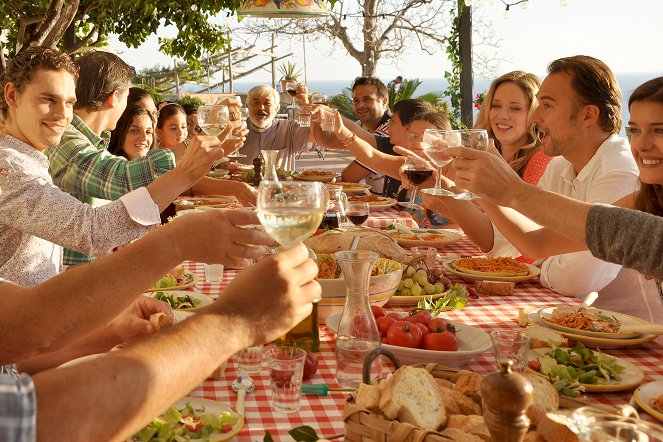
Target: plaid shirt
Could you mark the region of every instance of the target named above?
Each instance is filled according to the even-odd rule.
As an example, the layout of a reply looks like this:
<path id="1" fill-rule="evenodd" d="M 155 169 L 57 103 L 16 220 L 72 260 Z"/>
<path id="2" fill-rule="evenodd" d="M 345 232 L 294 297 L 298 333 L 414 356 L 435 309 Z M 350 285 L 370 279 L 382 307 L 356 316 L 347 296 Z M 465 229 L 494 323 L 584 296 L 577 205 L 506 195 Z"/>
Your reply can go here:
<path id="1" fill-rule="evenodd" d="M 36 440 L 36 397 L 34 384 L 31 377 L 26 374 L 18 375 L 15 366 L 0 366 L 0 440 L 4 441 L 27 442 Z"/>
<path id="2" fill-rule="evenodd" d="M 65 131 L 59 145 L 45 151 L 50 163 L 49 172 L 53 179 L 54 184 L 78 199 L 94 207 L 105 204 L 104 200 L 115 200 L 135 189 L 146 186 L 159 176 L 175 167 L 175 157 L 170 149 L 151 149 L 145 157 L 131 160 L 113 155 L 106 150 L 107 146 L 106 142 L 91 130 L 78 116 L 74 115 L 72 122 Z M 80 253 L 65 249 L 64 254 L 64 265 L 78 264 L 95 260 Z"/>

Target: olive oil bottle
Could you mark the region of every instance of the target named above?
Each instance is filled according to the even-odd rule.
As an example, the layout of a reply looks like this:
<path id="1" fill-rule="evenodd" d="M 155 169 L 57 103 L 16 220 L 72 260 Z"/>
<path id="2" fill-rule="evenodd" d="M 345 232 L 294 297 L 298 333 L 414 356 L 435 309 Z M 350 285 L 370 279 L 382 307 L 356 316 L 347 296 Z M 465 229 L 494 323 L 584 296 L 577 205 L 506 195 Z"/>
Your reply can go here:
<path id="1" fill-rule="evenodd" d="M 309 352 L 318 352 L 320 344 L 318 320 L 318 302 L 313 302 L 311 314 L 293 328 L 285 335 L 277 339 L 276 343 L 280 345 L 292 345 L 303 349 Z"/>

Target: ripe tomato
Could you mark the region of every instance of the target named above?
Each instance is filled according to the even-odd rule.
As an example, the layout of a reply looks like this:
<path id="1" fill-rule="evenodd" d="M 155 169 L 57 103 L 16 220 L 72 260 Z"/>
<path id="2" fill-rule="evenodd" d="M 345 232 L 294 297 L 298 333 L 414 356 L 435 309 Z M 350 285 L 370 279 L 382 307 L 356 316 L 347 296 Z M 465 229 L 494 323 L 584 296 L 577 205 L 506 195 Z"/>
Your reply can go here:
<path id="1" fill-rule="evenodd" d="M 303 373 L 303 379 L 310 379 L 316 374 L 318 366 L 318 360 L 315 354 L 311 352 L 307 352 L 305 359 Z"/>
<path id="2" fill-rule="evenodd" d="M 406 321 L 399 321 L 390 327 L 387 333 L 387 338 L 388 344 L 404 347 L 415 348 L 419 347 L 422 339 L 422 334 L 419 328 Z"/>
<path id="3" fill-rule="evenodd" d="M 437 317 L 432 319 L 431 320 L 428 324 L 428 327 L 430 331 L 434 333 L 437 332 L 441 332 L 446 330 L 447 328 L 447 322 L 446 320 L 442 318 Z"/>
<path id="4" fill-rule="evenodd" d="M 386 316 L 386 312 L 385 311 L 382 307 L 374 305 L 371 305 L 371 310 L 373 314 L 376 319 L 382 317 Z"/>
<path id="5" fill-rule="evenodd" d="M 412 325 L 413 326 L 417 327 L 422 333 L 422 338 L 426 336 L 429 332 L 429 330 L 426 325 L 418 322 L 413 322 Z"/>
<path id="6" fill-rule="evenodd" d="M 454 334 L 448 331 L 445 331 L 440 333 L 436 332 L 432 332 L 426 335 L 423 340 L 424 344 L 424 348 L 429 350 L 454 351 L 458 351 L 458 343 Z"/>
<path id="7" fill-rule="evenodd" d="M 397 322 L 398 321 L 394 318 L 389 316 L 384 316 L 386 317 L 381 317 L 376 319 L 379 331 L 381 336 L 384 337 L 386 336 L 388 331 L 391 326 Z"/>
<path id="8" fill-rule="evenodd" d="M 528 362 L 528 367 L 532 369 L 532 370 L 539 371 L 541 370 L 541 363 L 537 360 L 531 360 L 529 361 Z"/>
<path id="9" fill-rule="evenodd" d="M 391 317 L 399 321 L 403 319 L 401 315 L 401 314 L 393 312 L 391 313 L 389 313 L 385 316 L 390 317 Z"/>
<path id="10" fill-rule="evenodd" d="M 429 324 L 431 320 L 431 317 L 430 313 L 424 310 L 420 310 L 413 313 L 411 313 L 404 319 L 410 322 L 416 322 L 421 323 L 425 325 Z"/>

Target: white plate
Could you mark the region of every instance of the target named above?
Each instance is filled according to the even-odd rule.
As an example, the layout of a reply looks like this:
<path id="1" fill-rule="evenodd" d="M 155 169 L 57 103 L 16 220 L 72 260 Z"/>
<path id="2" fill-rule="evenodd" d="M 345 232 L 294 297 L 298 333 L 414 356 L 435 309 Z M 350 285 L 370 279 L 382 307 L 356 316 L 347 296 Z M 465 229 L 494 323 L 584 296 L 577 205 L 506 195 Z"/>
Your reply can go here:
<path id="1" fill-rule="evenodd" d="M 650 405 L 650 400 L 663 395 L 663 380 L 655 381 L 642 385 L 635 390 L 633 397 L 638 406 L 639 406 L 648 413 L 660 421 L 663 421 L 663 411 L 658 411 Z"/>
<path id="2" fill-rule="evenodd" d="M 393 198 L 383 197 L 377 197 L 380 199 L 377 201 L 368 202 L 369 206 L 369 210 L 374 211 L 378 211 L 385 210 L 394 206 L 397 204 L 397 200 Z M 350 197 L 349 202 L 354 202 Z"/>
<path id="3" fill-rule="evenodd" d="M 326 182 L 330 182 L 335 179 L 340 177 L 340 173 L 333 172 L 321 174 L 301 175 L 303 173 L 299 172 L 292 175 L 294 179 L 302 181 L 311 181 Z M 316 171 L 319 172 L 325 172 L 323 171 Z"/>
<path id="4" fill-rule="evenodd" d="M 591 348 L 614 349 L 637 345 L 654 340 L 658 336 L 654 335 L 641 335 L 640 337 L 628 339 L 609 339 L 580 335 L 573 333 L 568 333 L 563 331 L 557 330 L 560 335 L 564 336 L 573 341 L 580 342 Z M 539 308 L 528 312 L 528 319 L 530 323 L 544 327 L 549 328 L 546 323 L 542 322 L 539 317 Z"/>
<path id="5" fill-rule="evenodd" d="M 225 179 L 229 177 L 230 175 L 228 171 L 224 169 L 217 169 L 207 173 L 207 176 L 210 177 L 220 179 Z"/>
<path id="6" fill-rule="evenodd" d="M 158 290 L 147 294 L 151 297 L 155 297 L 159 292 L 163 293 L 167 295 L 174 296 L 178 298 L 184 298 L 188 296 L 201 302 L 195 307 L 193 308 L 178 309 L 184 311 L 193 311 L 203 307 L 212 303 L 213 299 L 207 295 L 199 292 L 191 291 L 184 291 Z"/>
<path id="7" fill-rule="evenodd" d="M 145 291 L 147 292 L 160 291 L 165 291 L 180 290 L 188 288 L 194 286 L 198 282 L 198 278 L 197 274 L 185 271 L 184 276 L 182 283 L 172 287 L 158 288 L 153 287 Z"/>
<path id="8" fill-rule="evenodd" d="M 579 307 L 564 306 L 560 307 L 549 307 L 540 309 L 538 313 L 540 320 L 547 326 L 556 330 L 574 334 L 607 339 L 633 339 L 641 336 L 641 334 L 632 332 L 628 333 L 621 332 L 615 333 L 593 331 L 576 329 L 554 323 L 550 321 L 555 310 L 559 309 L 562 313 L 569 312 L 576 312 Z M 613 317 L 624 325 L 649 325 L 650 323 L 639 318 L 613 311 L 603 309 L 591 308 L 587 308 L 586 313 L 596 313 L 600 312 L 604 315 Z"/>
<path id="9" fill-rule="evenodd" d="M 226 433 L 220 433 L 212 435 L 206 440 L 213 442 L 225 441 L 230 439 L 236 435 L 240 431 L 244 424 L 244 420 L 242 416 L 235 411 L 231 406 L 223 403 L 207 399 L 195 397 L 185 397 L 175 403 L 172 406 L 178 409 L 183 409 L 188 402 L 194 409 L 199 409 L 204 408 L 206 414 L 219 414 L 227 412 L 238 417 L 237 421 L 230 431 Z"/>
<path id="10" fill-rule="evenodd" d="M 444 235 L 445 239 L 443 240 L 428 240 L 420 238 L 405 238 L 403 233 L 395 230 L 386 231 L 386 233 L 395 238 L 399 245 L 407 247 L 425 246 L 434 247 L 441 247 L 456 242 L 463 237 L 459 234 L 450 230 L 438 229 L 411 229 L 414 233 L 423 234 L 429 233 L 430 234 L 439 234 Z"/>
<path id="11" fill-rule="evenodd" d="M 371 187 L 370 185 L 361 183 L 341 182 L 335 182 L 334 185 L 339 185 L 343 187 L 343 192 L 350 195 L 359 194 L 365 194 Z"/>
<path id="12" fill-rule="evenodd" d="M 233 197 L 211 197 L 207 198 L 194 198 L 178 199 L 172 203 L 182 209 L 203 208 L 225 208 L 230 206 L 236 203 Z"/>
<path id="13" fill-rule="evenodd" d="M 609 383 L 589 384 L 582 384 L 585 388 L 585 392 L 611 392 L 627 390 L 640 385 L 644 378 L 644 374 L 639 368 L 629 361 L 611 355 L 607 355 L 614 359 L 617 364 L 622 366 L 626 369 L 620 375 L 622 379 L 618 381 L 612 379 Z M 528 360 L 533 360 L 539 356 L 544 354 L 551 350 L 551 348 L 539 348 L 529 351 Z M 545 379 L 549 379 L 547 375 L 542 374 L 528 367 L 528 371 Z"/>
<path id="14" fill-rule="evenodd" d="M 456 335 L 459 346 L 459 351 L 440 351 L 410 348 L 396 346 L 385 344 L 381 344 L 381 346 L 390 350 L 397 356 L 402 364 L 410 364 L 427 363 L 431 362 L 446 365 L 450 367 L 460 367 L 464 365 L 475 356 L 485 352 L 492 348 L 492 344 L 488 334 L 479 328 L 448 320 L 448 322 L 454 325 L 458 331 Z M 326 324 L 329 329 L 336 333 L 339 325 L 341 313 L 332 315 L 327 318 Z"/>
<path id="15" fill-rule="evenodd" d="M 179 310 L 177 310 L 173 312 L 173 316 L 175 320 L 176 324 L 190 318 L 191 317 L 196 313 L 192 311 Z"/>
<path id="16" fill-rule="evenodd" d="M 533 279 L 539 276 L 540 272 L 539 268 L 530 264 L 527 264 L 530 269 L 530 273 L 528 275 L 520 276 L 500 276 L 478 275 L 461 272 L 454 268 L 451 264 L 452 260 L 444 260 L 444 269 L 455 275 L 460 277 L 465 280 L 470 282 L 486 280 L 487 281 L 497 281 L 512 282 L 516 283 Z"/>

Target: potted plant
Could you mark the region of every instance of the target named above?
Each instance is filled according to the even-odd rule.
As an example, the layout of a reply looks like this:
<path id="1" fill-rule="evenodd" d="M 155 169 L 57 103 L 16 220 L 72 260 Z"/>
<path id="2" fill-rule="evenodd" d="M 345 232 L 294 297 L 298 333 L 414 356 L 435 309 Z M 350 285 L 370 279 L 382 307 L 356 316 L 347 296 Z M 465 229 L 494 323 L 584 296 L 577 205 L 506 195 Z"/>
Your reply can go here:
<path id="1" fill-rule="evenodd" d="M 298 69 L 294 62 L 284 62 L 279 65 L 277 69 L 282 74 L 281 81 L 282 91 L 285 92 L 286 90 L 286 82 L 291 81 L 297 81 L 299 76 L 301 73 L 301 69 Z"/>

